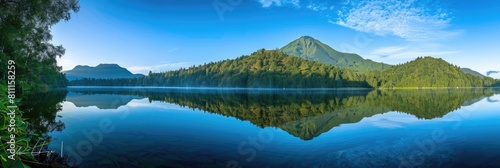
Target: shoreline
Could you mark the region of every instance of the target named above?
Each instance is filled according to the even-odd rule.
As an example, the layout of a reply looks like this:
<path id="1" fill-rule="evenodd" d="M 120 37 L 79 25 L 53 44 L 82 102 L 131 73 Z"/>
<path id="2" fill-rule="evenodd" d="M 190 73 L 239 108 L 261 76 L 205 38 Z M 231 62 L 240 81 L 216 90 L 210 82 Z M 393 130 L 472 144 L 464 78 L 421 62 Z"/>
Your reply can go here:
<path id="1" fill-rule="evenodd" d="M 343 90 L 347 91 L 352 90 L 422 90 L 445 89 L 470 89 L 493 88 L 500 88 L 500 87 L 405 87 L 383 88 L 357 88 L 353 87 L 353 88 L 348 87 L 338 88 L 250 88 L 228 87 L 179 87 L 157 86 L 68 86 L 65 88 L 54 88 L 51 90 L 70 89 L 94 89 L 92 88 L 99 89 L 161 89 L 184 90 L 260 90 L 264 91 L 267 90 L 271 91 L 278 90 L 287 90 L 291 91 L 296 90 L 317 90 L 319 91 L 324 90 Z"/>
<path id="2" fill-rule="evenodd" d="M 473 89 L 490 88 L 500 88 L 500 87 L 395 87 L 393 88 L 375 88 L 378 90 L 423 90 L 440 89 Z"/>
<path id="3" fill-rule="evenodd" d="M 377 89 L 375 88 L 242 88 L 220 87 L 172 87 L 152 86 L 69 86 L 66 88 L 57 88 L 60 89 L 150 89 L 173 90 L 210 90 L 231 91 L 369 91 Z"/>

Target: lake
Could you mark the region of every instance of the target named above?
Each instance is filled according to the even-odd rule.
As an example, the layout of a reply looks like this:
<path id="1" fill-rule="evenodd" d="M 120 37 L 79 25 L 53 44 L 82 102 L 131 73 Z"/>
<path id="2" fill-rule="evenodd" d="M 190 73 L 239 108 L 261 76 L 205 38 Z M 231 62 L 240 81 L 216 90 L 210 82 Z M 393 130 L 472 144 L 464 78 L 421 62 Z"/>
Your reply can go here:
<path id="1" fill-rule="evenodd" d="M 72 163 L 81 167 L 364 167 L 500 167 L 500 89 L 489 88 L 462 89 L 386 90 L 351 90 L 229 89 L 145 88 L 77 88 L 30 95 L 28 103 L 22 106 L 29 123 L 29 131 L 52 139 L 47 148 L 69 157 Z"/>

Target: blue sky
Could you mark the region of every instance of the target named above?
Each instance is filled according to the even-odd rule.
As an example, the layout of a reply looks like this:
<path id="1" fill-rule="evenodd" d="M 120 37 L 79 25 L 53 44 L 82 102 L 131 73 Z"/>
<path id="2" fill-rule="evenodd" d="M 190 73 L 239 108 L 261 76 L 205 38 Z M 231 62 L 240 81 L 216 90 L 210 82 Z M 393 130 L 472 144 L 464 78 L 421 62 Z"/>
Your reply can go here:
<path id="1" fill-rule="evenodd" d="M 500 71 L 500 1 L 490 0 L 467 1 L 463 0 L 408 0 L 404 1 L 390 0 L 339 0 L 331 1 L 309 0 L 106 0 L 82 0 L 80 12 L 73 15 L 70 21 L 57 23 L 52 29 L 54 43 L 63 45 L 66 49 L 66 54 L 57 62 L 66 71 L 77 65 L 87 65 L 94 66 L 100 63 L 116 63 L 136 73 L 159 72 L 202 64 L 206 62 L 230 59 L 249 54 L 261 48 L 272 49 L 279 48 L 304 35 L 312 36 L 339 51 L 356 53 L 367 59 L 394 64 L 404 63 L 420 56 L 432 56 L 442 58 L 461 67 L 468 67 L 485 74 L 489 71 Z M 491 73 L 491 77 L 500 78 L 500 73 Z"/>

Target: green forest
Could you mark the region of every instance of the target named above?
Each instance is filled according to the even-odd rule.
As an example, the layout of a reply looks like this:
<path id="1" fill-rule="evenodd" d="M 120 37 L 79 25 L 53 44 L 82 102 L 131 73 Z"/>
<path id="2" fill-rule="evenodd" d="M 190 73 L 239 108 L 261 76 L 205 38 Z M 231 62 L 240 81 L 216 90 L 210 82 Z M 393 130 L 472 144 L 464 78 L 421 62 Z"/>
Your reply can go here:
<path id="1" fill-rule="evenodd" d="M 377 86 L 385 88 L 390 87 L 487 87 L 496 85 L 497 87 L 499 81 L 489 77 L 482 77 L 464 73 L 460 67 L 451 64 L 441 59 L 429 57 L 420 57 L 407 63 L 395 66 L 388 69 L 375 76 L 378 80 Z"/>
<path id="2" fill-rule="evenodd" d="M 162 73 L 151 73 L 144 77 L 132 79 L 87 79 L 71 81 L 69 85 L 98 86 L 161 86 L 184 87 L 228 87 L 251 88 L 328 88 L 351 87 L 371 87 L 366 81 L 364 76 L 351 70 L 343 69 L 321 63 L 287 55 L 278 50 L 265 50 L 263 49 L 253 53 L 249 56 L 242 56 L 238 58 L 205 64 L 184 69 Z"/>
<path id="3" fill-rule="evenodd" d="M 150 72 L 146 76 L 129 74 L 130 78 L 106 79 L 87 78 L 69 81 L 56 60 L 65 54 L 65 47 L 52 44 L 51 27 L 62 21 L 69 21 L 74 13 L 79 12 L 79 0 L 0 0 L 0 90 L 0 137 L 0 148 L 5 149 L 9 147 L 9 139 L 15 139 L 14 143 L 19 150 L 14 160 L 7 158 L 11 154 L 4 150 L 0 150 L 0 167 L 68 167 L 67 158 L 62 158 L 56 153 L 35 156 L 29 152 L 36 149 L 47 152 L 47 146 L 51 139 L 49 132 L 62 130 L 66 126 L 60 121 L 56 121 L 57 113 L 62 107 L 60 103 L 66 100 L 66 86 L 141 86 L 186 87 L 255 88 L 274 88 L 288 90 L 284 88 L 369 88 L 357 95 L 326 94 L 250 94 L 246 93 L 230 94 L 216 92 L 178 93 L 171 92 L 165 93 L 160 92 L 152 93 L 135 92 L 132 94 L 148 97 L 153 101 L 160 101 L 248 121 L 260 127 L 278 127 L 301 139 L 310 140 L 335 127 L 345 123 L 359 122 L 363 118 L 390 111 L 397 111 L 410 114 L 422 119 L 427 119 L 440 117 L 467 104 L 492 95 L 493 91 L 484 88 L 465 90 L 456 89 L 428 90 L 420 88 L 493 87 L 500 87 L 500 80 L 475 74 L 471 69 L 464 70 L 441 59 L 429 57 L 420 57 L 415 60 L 395 66 L 366 59 L 356 54 L 339 52 L 313 38 L 304 36 L 280 49 L 272 50 L 261 49 L 248 55 L 165 72 Z M 14 87 L 15 98 L 9 99 L 8 87 Z M 17 111 L 15 117 L 10 117 L 7 112 L 13 110 Z M 8 124 L 13 121 L 15 130 L 10 132 Z M 398 90 L 392 88 L 419 88 L 413 90 Z M 46 92 L 63 87 L 63 91 Z M 16 138 L 11 138 L 11 134 L 15 134 Z"/>
<path id="4" fill-rule="evenodd" d="M 132 79 L 85 79 L 70 81 L 70 85 L 75 86 L 155 86 L 178 87 L 224 87 L 247 88 L 342 88 L 347 87 L 370 88 L 389 88 L 408 87 L 419 88 L 442 87 L 485 87 L 500 86 L 500 81 L 489 77 L 480 77 L 465 73 L 458 67 L 443 60 L 430 57 L 420 57 L 413 61 L 403 64 L 394 66 L 382 71 L 374 70 L 367 72 L 359 72 L 352 70 L 340 68 L 315 61 L 311 61 L 285 54 L 278 50 L 266 50 L 262 49 L 247 56 L 215 62 L 211 62 L 207 64 L 161 73 L 150 73 L 146 76 Z"/>

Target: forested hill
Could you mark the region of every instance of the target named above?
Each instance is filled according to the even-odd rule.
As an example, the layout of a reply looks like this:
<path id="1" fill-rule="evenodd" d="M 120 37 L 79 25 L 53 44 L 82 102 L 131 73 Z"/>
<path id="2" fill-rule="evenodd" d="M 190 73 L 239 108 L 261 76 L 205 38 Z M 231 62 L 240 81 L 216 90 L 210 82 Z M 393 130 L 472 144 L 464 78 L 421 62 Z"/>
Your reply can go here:
<path id="1" fill-rule="evenodd" d="M 363 76 L 351 70 L 342 69 L 314 61 L 310 61 L 285 54 L 278 50 L 265 50 L 263 49 L 253 53 L 249 56 L 243 56 L 235 59 L 209 63 L 203 65 L 162 73 L 150 73 L 148 76 L 134 79 L 88 79 L 71 81 L 69 85 L 89 85 L 112 86 L 165 86 L 188 87 L 227 87 L 260 88 L 326 88 L 349 87 L 370 87 Z"/>
<path id="2" fill-rule="evenodd" d="M 383 88 L 390 87 L 475 87 L 490 86 L 494 84 L 495 80 L 492 78 L 487 77 L 483 78 L 469 74 L 464 73 L 460 68 L 445 61 L 444 60 L 430 57 L 419 57 L 417 59 L 401 65 L 398 65 L 381 72 L 378 78 L 378 85 Z"/>
<path id="3" fill-rule="evenodd" d="M 284 53 L 306 59 L 307 60 L 318 61 L 330 65 L 364 72 L 373 70 L 377 70 L 381 71 L 385 69 L 390 68 L 392 65 L 385 64 L 362 58 L 362 57 L 356 54 L 347 53 L 343 53 L 335 50 L 329 46 L 311 37 L 307 36 L 303 36 L 293 41 L 280 49 Z"/>

